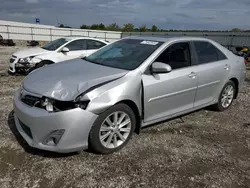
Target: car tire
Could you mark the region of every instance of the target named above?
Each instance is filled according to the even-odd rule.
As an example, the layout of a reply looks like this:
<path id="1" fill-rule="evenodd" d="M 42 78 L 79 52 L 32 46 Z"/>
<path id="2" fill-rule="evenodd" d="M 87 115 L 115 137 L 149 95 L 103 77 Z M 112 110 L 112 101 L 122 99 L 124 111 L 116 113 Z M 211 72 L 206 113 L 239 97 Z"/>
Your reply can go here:
<path id="1" fill-rule="evenodd" d="M 94 123 L 91 129 L 89 136 L 89 145 L 92 150 L 99 153 L 104 154 L 109 154 L 117 151 L 124 147 L 130 139 L 135 129 L 136 121 L 135 115 L 128 105 L 120 103 L 110 108 L 101 114 L 99 116 Z"/>
<path id="2" fill-rule="evenodd" d="M 36 64 L 35 66 L 30 69 L 28 73 L 30 73 L 35 70 L 42 67 L 46 66 L 50 64 L 53 64 L 53 62 L 47 61 L 41 61 L 41 62 Z"/>
<path id="3" fill-rule="evenodd" d="M 232 104 L 235 97 L 236 91 L 236 87 L 234 82 L 230 80 L 230 81 L 227 82 L 224 86 L 220 94 L 218 99 L 218 103 L 213 106 L 213 108 L 217 111 L 223 111 L 229 108 Z"/>
<path id="4" fill-rule="evenodd" d="M 46 66 L 52 63 L 48 62 L 49 61 L 42 61 L 35 66 L 37 70 L 37 68 L 40 68 Z"/>

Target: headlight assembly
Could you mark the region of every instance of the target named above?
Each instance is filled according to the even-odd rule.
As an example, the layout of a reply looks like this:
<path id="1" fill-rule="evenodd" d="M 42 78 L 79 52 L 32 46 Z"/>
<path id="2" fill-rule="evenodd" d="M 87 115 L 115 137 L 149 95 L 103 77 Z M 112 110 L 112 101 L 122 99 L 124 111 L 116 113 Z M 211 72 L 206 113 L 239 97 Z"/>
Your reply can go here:
<path id="1" fill-rule="evenodd" d="M 29 63 L 33 57 L 28 57 L 24 58 L 20 58 L 18 62 L 19 63 Z"/>
<path id="2" fill-rule="evenodd" d="M 45 100 L 41 102 L 41 106 L 45 108 L 48 112 L 53 112 L 54 111 L 53 102 L 54 101 L 52 101 L 47 98 L 45 98 Z"/>
<path id="3" fill-rule="evenodd" d="M 72 101 L 60 101 L 47 98 L 43 98 L 42 100 L 35 105 L 33 106 L 44 108 L 46 111 L 51 112 L 57 112 L 69 110 L 76 108 L 80 108 L 85 110 L 86 109 L 89 102 L 90 101 L 80 101 L 76 102 Z"/>

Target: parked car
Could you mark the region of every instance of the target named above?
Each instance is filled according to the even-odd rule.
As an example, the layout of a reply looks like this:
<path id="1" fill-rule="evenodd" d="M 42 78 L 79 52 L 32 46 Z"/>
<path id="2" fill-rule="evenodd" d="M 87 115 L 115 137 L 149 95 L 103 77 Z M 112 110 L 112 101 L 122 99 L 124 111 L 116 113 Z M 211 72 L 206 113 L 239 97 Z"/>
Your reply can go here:
<path id="1" fill-rule="evenodd" d="M 18 130 L 31 147 L 58 152 L 70 152 L 85 149 L 89 147 L 98 152 L 106 154 L 120 150 L 129 140 L 134 132 L 139 133 L 141 128 L 149 125 L 194 111 L 211 105 L 219 111 L 227 110 L 240 91 L 245 78 L 246 70 L 243 58 L 236 55 L 212 40 L 201 38 L 190 38 L 186 37 L 176 38 L 128 37 L 108 45 L 87 57 L 48 66 L 33 72 L 25 78 L 20 89 L 16 93 L 14 99 L 15 122 Z"/>
<path id="2" fill-rule="evenodd" d="M 64 61 L 76 58 L 87 56 L 91 54 L 100 48 L 108 44 L 106 41 L 94 38 L 80 37 L 68 36 L 70 37 L 63 37 L 48 43 L 42 47 L 36 47 L 16 52 L 11 57 L 9 65 L 9 73 L 28 73 L 34 70 L 34 69 L 42 67 L 47 65 Z"/>

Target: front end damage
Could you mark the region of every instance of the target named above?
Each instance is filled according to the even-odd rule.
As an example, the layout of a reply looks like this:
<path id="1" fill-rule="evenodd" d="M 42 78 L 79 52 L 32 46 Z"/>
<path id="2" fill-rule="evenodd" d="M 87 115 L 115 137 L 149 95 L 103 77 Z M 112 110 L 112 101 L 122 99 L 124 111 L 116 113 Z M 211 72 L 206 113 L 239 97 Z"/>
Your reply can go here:
<path id="1" fill-rule="evenodd" d="M 27 74 L 32 71 L 35 65 L 27 62 L 26 63 L 22 63 L 22 64 L 19 63 L 15 64 L 15 67 L 16 73 L 25 74 Z"/>
<path id="2" fill-rule="evenodd" d="M 78 107 L 74 107 L 67 110 L 63 110 L 55 112 L 50 111 L 50 107 L 45 105 L 46 106 L 40 106 L 37 104 L 44 100 L 39 96 L 35 96 L 35 94 L 24 91 L 18 91 L 14 98 L 14 113 L 15 122 L 17 129 L 22 136 L 30 146 L 39 149 L 62 153 L 65 153 L 77 151 L 88 148 L 88 135 L 92 125 L 98 116 L 97 115 L 82 109 Z M 29 96 L 24 99 L 22 96 Z"/>
<path id="3" fill-rule="evenodd" d="M 30 59 L 19 59 L 15 56 L 11 56 L 13 57 L 10 60 L 9 68 L 8 72 L 11 74 L 19 73 L 20 74 L 27 74 L 33 70 L 35 66 L 35 64 L 30 62 Z"/>
<path id="4" fill-rule="evenodd" d="M 125 100 L 132 101 L 137 107 L 139 112 L 141 113 L 141 76 L 141 74 L 126 71 L 83 62 L 75 65 L 72 61 L 71 63 L 60 63 L 60 66 L 55 65 L 34 71 L 25 78 L 21 87 L 17 93 L 14 100 L 15 116 L 16 125 L 20 133 L 30 146 L 42 149 L 58 152 L 65 152 L 76 151 L 88 147 L 88 139 L 89 133 L 94 122 L 100 114 L 115 104 Z M 95 74 L 91 71 L 88 70 L 95 70 Z M 72 67 L 70 72 L 68 67 Z"/>

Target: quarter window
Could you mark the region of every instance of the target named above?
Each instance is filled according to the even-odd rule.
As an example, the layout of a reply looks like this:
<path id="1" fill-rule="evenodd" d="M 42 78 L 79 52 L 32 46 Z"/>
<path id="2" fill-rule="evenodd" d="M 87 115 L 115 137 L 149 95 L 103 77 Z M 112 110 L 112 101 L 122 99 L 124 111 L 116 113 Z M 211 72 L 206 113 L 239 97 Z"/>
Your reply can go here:
<path id="1" fill-rule="evenodd" d="M 94 49 L 98 49 L 106 45 L 106 44 L 99 41 L 91 40 L 87 40 L 87 49 L 91 50 Z"/>
<path id="2" fill-rule="evenodd" d="M 190 51 L 189 44 L 185 42 L 183 43 L 177 43 L 172 45 L 165 50 L 155 61 L 156 62 L 160 62 L 165 63 L 170 65 L 173 70 L 182 68 L 187 67 L 191 65 Z"/>
<path id="3" fill-rule="evenodd" d="M 70 51 L 73 51 L 86 50 L 86 40 L 80 39 L 81 40 L 77 40 L 73 41 L 66 45 L 67 49 L 68 47 Z"/>
<path id="4" fill-rule="evenodd" d="M 218 49 L 215 46 L 208 42 L 202 41 L 198 42 L 194 42 L 194 44 L 196 51 L 197 56 L 199 64 L 203 64 L 213 62 L 227 59 L 227 57 Z"/>

